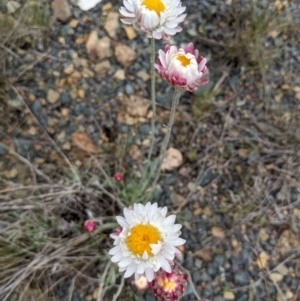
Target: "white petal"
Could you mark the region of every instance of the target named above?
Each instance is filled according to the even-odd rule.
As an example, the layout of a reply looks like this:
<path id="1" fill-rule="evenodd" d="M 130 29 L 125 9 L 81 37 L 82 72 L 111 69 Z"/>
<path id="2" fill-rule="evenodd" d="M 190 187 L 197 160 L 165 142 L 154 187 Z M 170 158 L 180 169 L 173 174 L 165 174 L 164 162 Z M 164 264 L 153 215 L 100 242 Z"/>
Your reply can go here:
<path id="1" fill-rule="evenodd" d="M 182 245 L 187 241 L 181 238 L 178 238 L 175 240 L 168 241 L 169 244 L 174 246 L 178 246 Z"/>
<path id="2" fill-rule="evenodd" d="M 135 17 L 134 13 L 130 12 L 123 7 L 122 6 L 119 10 L 120 14 L 125 17 L 133 17 L 133 18 Z"/>
<path id="3" fill-rule="evenodd" d="M 145 250 L 142 256 L 142 259 L 145 260 L 146 260 L 150 257 L 148 257 L 148 254 Z"/>
<path id="4" fill-rule="evenodd" d="M 100 2 L 103 0 L 80 0 L 78 1 L 78 5 L 82 10 L 86 11 L 94 7 Z"/>
<path id="5" fill-rule="evenodd" d="M 145 270 L 146 265 L 144 261 L 142 261 L 138 264 L 137 268 L 137 272 L 138 274 L 142 274 L 146 271 Z"/>
<path id="6" fill-rule="evenodd" d="M 167 209 L 168 210 L 166 206 L 162 208 L 160 212 L 163 217 L 165 217 L 167 213 Z M 164 57 L 164 62 L 165 60 L 165 55 Z M 164 53 L 163 50 L 162 52 Z M 163 66 L 165 67 L 164 64 Z"/>
<path id="7" fill-rule="evenodd" d="M 132 263 L 132 259 L 131 257 L 127 257 L 123 259 L 118 263 L 119 267 L 126 267 Z"/>
<path id="8" fill-rule="evenodd" d="M 116 216 L 117 222 L 119 223 L 122 228 L 126 228 L 129 227 L 128 223 L 126 221 L 123 217 L 119 216 Z"/>
<path id="9" fill-rule="evenodd" d="M 178 232 L 182 227 L 182 225 L 180 224 L 177 224 L 173 225 L 173 230 L 174 232 Z"/>
<path id="10" fill-rule="evenodd" d="M 136 270 L 136 264 L 132 263 L 127 267 L 127 269 L 124 275 L 124 278 L 128 278 L 134 274 Z"/>
<path id="11" fill-rule="evenodd" d="M 133 7 L 131 1 L 125 0 L 123 2 L 123 3 L 126 8 L 130 11 L 133 11 Z"/>
<path id="12" fill-rule="evenodd" d="M 132 222 L 132 220 L 131 211 L 126 208 L 124 208 L 124 215 L 126 220 L 128 224 L 132 225 L 133 220 Z"/>
<path id="13" fill-rule="evenodd" d="M 109 255 L 116 255 L 117 253 L 121 253 L 121 250 L 119 246 L 117 246 L 113 248 L 109 251 Z"/>
<path id="14" fill-rule="evenodd" d="M 161 253 L 161 257 L 162 256 L 167 259 L 172 261 L 173 260 L 175 256 L 174 253 L 170 253 L 166 251 L 162 251 Z"/>
<path id="15" fill-rule="evenodd" d="M 152 268 L 148 267 L 145 269 L 145 275 L 146 277 L 148 282 L 151 282 L 154 278 L 154 272 Z"/>
<path id="16" fill-rule="evenodd" d="M 163 248 L 163 251 L 165 251 L 171 254 L 175 254 L 177 250 L 174 246 L 167 244 L 165 244 Z"/>
<path id="17" fill-rule="evenodd" d="M 124 258 L 122 254 L 123 253 L 118 253 L 112 257 L 111 260 L 113 262 L 118 262 Z"/>
<path id="18" fill-rule="evenodd" d="M 169 263 L 163 256 L 162 259 L 162 263 L 163 261 L 162 267 L 166 272 L 171 273 L 171 268 Z"/>
<path id="19" fill-rule="evenodd" d="M 164 221 L 164 224 L 171 224 L 175 222 L 176 216 L 177 215 L 172 215 L 168 216 Z"/>
<path id="20" fill-rule="evenodd" d="M 162 243 L 160 242 L 157 244 L 150 244 L 151 250 L 154 255 L 156 255 L 161 251 L 162 247 Z"/>

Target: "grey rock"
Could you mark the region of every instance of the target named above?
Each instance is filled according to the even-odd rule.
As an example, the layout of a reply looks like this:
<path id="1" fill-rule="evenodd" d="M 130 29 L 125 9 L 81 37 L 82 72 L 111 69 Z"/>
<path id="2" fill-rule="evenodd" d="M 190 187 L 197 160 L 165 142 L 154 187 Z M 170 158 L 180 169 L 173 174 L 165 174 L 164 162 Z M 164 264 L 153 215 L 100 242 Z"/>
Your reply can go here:
<path id="1" fill-rule="evenodd" d="M 84 301 L 84 299 L 82 297 L 78 296 L 79 295 L 75 293 L 72 298 L 72 301 Z"/>
<path id="2" fill-rule="evenodd" d="M 298 287 L 299 283 L 299 279 L 292 279 L 291 285 L 291 289 L 294 290 L 296 290 Z"/>
<path id="3" fill-rule="evenodd" d="M 22 139 L 17 139 L 16 141 L 17 151 L 20 155 L 24 157 L 32 160 L 34 157 L 34 155 L 32 149 L 32 142 L 28 140 Z"/>
<path id="4" fill-rule="evenodd" d="M 213 289 L 210 283 L 206 284 L 206 285 L 203 292 L 203 297 L 210 299 L 210 297 L 211 297 L 213 293 Z"/>
<path id="5" fill-rule="evenodd" d="M 73 110 L 72 110 L 74 115 L 77 116 L 81 114 L 82 112 L 82 105 L 80 103 L 76 103 L 74 106 Z"/>
<path id="6" fill-rule="evenodd" d="M 66 105 L 70 103 L 71 102 L 71 98 L 69 94 L 68 93 L 64 91 L 65 92 L 61 92 L 60 95 L 60 100 L 63 105 Z"/>
<path id="7" fill-rule="evenodd" d="M 250 254 L 249 255 L 249 250 L 245 248 L 243 248 L 237 256 L 232 258 L 233 263 L 239 265 L 243 265 L 248 263 L 248 258 Z"/>
<path id="8" fill-rule="evenodd" d="M 204 232 L 208 231 L 208 230 L 210 227 L 208 223 L 202 220 L 201 220 L 197 222 L 197 231 Z"/>
<path id="9" fill-rule="evenodd" d="M 214 278 L 217 274 L 218 272 L 216 268 L 211 264 L 210 264 L 207 269 L 208 274 Z"/>
<path id="10" fill-rule="evenodd" d="M 239 297 L 236 296 L 236 301 L 248 301 L 249 299 L 248 300 L 249 297 L 247 293 L 243 292 L 241 296 Z"/>
<path id="11" fill-rule="evenodd" d="M 236 272 L 234 276 L 234 281 L 236 285 L 244 286 L 249 284 L 251 279 L 250 275 L 247 270 L 243 270 Z"/>
<path id="12" fill-rule="evenodd" d="M 71 134 L 77 130 L 76 125 L 72 124 L 67 127 L 66 128 L 65 133 L 66 131 L 66 135 L 70 135 Z"/>
<path id="13" fill-rule="evenodd" d="M 6 149 L 2 146 L 0 144 L 0 155 L 4 155 L 6 153 Z"/>
<path id="14" fill-rule="evenodd" d="M 35 100 L 32 105 L 31 108 L 34 115 L 35 115 L 42 126 L 42 127 L 46 128 L 47 126 L 47 120 L 45 114 L 44 114 L 42 106 L 39 100 Z"/>
<path id="15" fill-rule="evenodd" d="M 225 301 L 223 297 L 221 296 L 217 296 L 211 301 Z"/>
<path id="16" fill-rule="evenodd" d="M 124 124 L 122 124 L 120 128 L 120 131 L 123 133 L 127 133 L 128 131 L 128 125 Z"/>
<path id="17" fill-rule="evenodd" d="M 67 36 L 71 36 L 75 34 L 75 30 L 71 27 L 68 25 L 64 25 L 61 30 L 61 35 L 65 37 Z"/>
<path id="18" fill-rule="evenodd" d="M 176 182 L 176 178 L 172 175 L 167 175 L 165 178 L 165 184 L 169 186 L 171 185 L 175 185 L 177 181 Z"/>
<path id="19" fill-rule="evenodd" d="M 80 19 L 80 18 L 82 11 L 80 9 L 76 8 L 74 8 L 73 11 L 74 18 L 79 19 Z M 71 0 L 71 2 L 76 2 L 77 5 L 77 1 L 75 0 Z M 76 4 L 74 3 L 73 3 L 74 5 Z"/>
<path id="20" fill-rule="evenodd" d="M 269 285 L 267 289 L 268 289 L 268 293 L 271 294 L 277 293 L 275 292 L 277 291 L 275 286 L 273 285 Z"/>
<path id="21" fill-rule="evenodd" d="M 224 256 L 220 255 L 217 255 L 215 256 L 213 261 L 216 266 L 222 266 L 224 264 L 225 260 Z"/>
<path id="22" fill-rule="evenodd" d="M 37 116 L 42 113 L 42 106 L 39 100 L 35 100 L 32 105 L 31 109 L 32 109 L 33 114 Z"/>
<path id="23" fill-rule="evenodd" d="M 170 109 L 168 108 L 172 108 L 171 107 L 173 96 L 173 91 L 169 91 L 169 92 L 159 95 L 156 96 L 156 102 L 165 108 Z"/>
<path id="24" fill-rule="evenodd" d="M 88 107 L 84 107 L 82 111 L 82 113 L 83 113 L 85 117 L 89 117 L 91 114 L 91 109 Z"/>
<path id="25" fill-rule="evenodd" d="M 192 278 L 194 282 L 194 283 L 198 283 L 199 282 L 202 280 L 201 276 L 201 272 L 200 274 L 199 270 L 195 270 L 197 271 L 193 271 L 192 274 Z"/>
<path id="26" fill-rule="evenodd" d="M 211 276 L 206 273 L 206 271 L 203 271 L 201 274 L 201 281 L 206 282 L 211 282 L 212 280 Z"/>
<path id="27" fill-rule="evenodd" d="M 99 137 L 100 139 L 100 134 L 98 132 L 94 132 L 91 136 L 92 139 L 95 144 L 98 145 Z"/>
<path id="28" fill-rule="evenodd" d="M 202 175 L 199 175 L 200 180 L 201 179 L 199 183 L 200 186 L 204 187 L 211 183 L 217 176 L 216 173 L 215 175 L 211 169 L 207 169 L 203 171 Z"/>
<path id="29" fill-rule="evenodd" d="M 149 124 L 147 123 L 140 125 L 138 129 L 139 133 L 143 135 L 149 135 L 151 128 Z"/>
<path id="30" fill-rule="evenodd" d="M 194 262 L 192 257 L 190 256 L 188 256 L 185 261 L 185 264 L 184 265 L 186 268 L 187 269 L 190 271 L 192 271 L 194 267 Z"/>
<path id="31" fill-rule="evenodd" d="M 132 85 L 133 84 L 127 83 L 125 86 L 125 90 L 126 94 L 131 95 L 134 93 L 134 89 Z"/>

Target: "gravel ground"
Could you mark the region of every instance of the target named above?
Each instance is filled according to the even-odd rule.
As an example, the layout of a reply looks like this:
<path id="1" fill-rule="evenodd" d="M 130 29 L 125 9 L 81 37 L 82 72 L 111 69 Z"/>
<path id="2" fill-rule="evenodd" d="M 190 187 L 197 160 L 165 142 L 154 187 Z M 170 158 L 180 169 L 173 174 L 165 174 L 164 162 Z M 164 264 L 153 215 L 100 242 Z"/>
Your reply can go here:
<path id="1" fill-rule="evenodd" d="M 161 189 L 154 200 L 175 210 L 184 203 L 184 207 L 178 215 L 178 221 L 184 225 L 182 235 L 187 241 L 182 249 L 184 256 L 180 264 L 189 271 L 199 295 L 212 301 L 300 300 L 300 255 L 299 132 L 299 104 L 300 94 L 299 70 L 300 54 L 299 33 L 291 28 L 283 30 L 275 28 L 264 40 L 263 53 L 273 58 L 265 63 L 262 55 L 261 68 L 257 68 L 245 50 L 228 55 L 234 27 L 230 21 L 229 2 L 207 1 L 185 1 L 188 17 L 183 25 L 183 32 L 172 38 L 170 44 L 184 45 L 192 41 L 203 55 L 209 58 L 210 84 L 194 94 L 185 92 L 180 102 L 170 144 L 184 155 L 183 164 L 174 171 L 163 173 L 160 182 Z M 54 21 L 45 43 L 40 43 L 34 48 L 20 50 L 13 64 L 17 70 L 26 70 L 8 93 L 8 100 L 0 111 L 0 173 L 5 187 L 15 183 L 32 184 L 32 169 L 9 153 L 7 148 L 23 157 L 51 178 L 60 179 L 68 167 L 61 150 L 78 170 L 93 172 L 90 156 L 82 149 L 87 148 L 103 162 L 107 162 L 111 171 L 134 169 L 146 158 L 151 119 L 149 104 L 150 92 L 149 65 L 149 40 L 140 34 L 130 40 L 132 32 L 126 32 L 122 24 L 108 24 L 118 11 L 119 1 L 104 1 L 87 13 L 72 5 L 69 22 Z M 157 139 L 154 156 L 158 154 L 169 112 L 173 89 L 157 78 L 158 120 L 155 133 Z M 73 301 L 96 301 L 94 287 L 83 293 L 79 286 L 73 295 Z M 94 49 L 88 53 L 87 44 L 92 30 L 97 31 L 101 46 L 98 58 Z M 136 59 L 123 61 L 117 50 L 120 45 L 129 46 L 128 59 L 132 54 Z M 58 287 L 57 300 L 67 300 L 64 288 L 70 286 L 67 282 Z M 182 301 L 196 300 L 190 284 Z M 137 97 L 141 110 L 132 113 L 131 97 Z M 285 18 L 298 9 L 296 2 L 290 2 Z M 139 301 L 156 299 L 150 294 L 137 297 Z M 129 300 L 127 288 L 118 299 Z M 156 49 L 162 48 L 165 42 L 157 41 Z"/>

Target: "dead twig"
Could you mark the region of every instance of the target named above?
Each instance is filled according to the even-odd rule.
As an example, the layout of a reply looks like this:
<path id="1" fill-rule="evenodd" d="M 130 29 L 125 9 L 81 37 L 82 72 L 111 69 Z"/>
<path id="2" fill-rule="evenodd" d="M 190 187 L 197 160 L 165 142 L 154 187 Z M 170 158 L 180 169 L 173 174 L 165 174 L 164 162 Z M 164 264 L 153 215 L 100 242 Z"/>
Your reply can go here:
<path id="1" fill-rule="evenodd" d="M 125 279 L 122 275 L 121 278 L 121 283 L 120 283 L 117 291 L 114 295 L 112 301 L 117 301 L 117 300 L 121 293 L 124 286 L 125 280 Z"/>
<path id="2" fill-rule="evenodd" d="M 36 167 L 28 160 L 17 153 L 9 148 L 4 144 L 0 142 L 0 146 L 6 149 L 8 153 L 18 158 L 18 160 L 19 160 L 25 164 L 31 169 L 38 175 L 42 177 L 44 179 L 49 183 L 52 183 L 52 180 L 46 175 Z"/>
<path id="3" fill-rule="evenodd" d="M 101 276 L 101 277 L 99 281 L 99 290 L 98 292 L 97 301 L 99 301 L 103 300 L 103 288 L 105 281 L 106 276 L 108 272 L 110 265 L 111 265 L 111 261 L 109 259 L 108 263 L 107 263 L 102 275 Z"/>

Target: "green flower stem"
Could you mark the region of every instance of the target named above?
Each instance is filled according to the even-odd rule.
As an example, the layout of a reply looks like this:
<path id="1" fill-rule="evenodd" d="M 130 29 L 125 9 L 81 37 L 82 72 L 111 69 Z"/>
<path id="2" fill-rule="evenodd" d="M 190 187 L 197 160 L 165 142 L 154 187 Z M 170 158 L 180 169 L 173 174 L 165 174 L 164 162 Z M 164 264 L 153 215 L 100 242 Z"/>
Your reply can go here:
<path id="1" fill-rule="evenodd" d="M 155 39 L 151 37 L 151 51 L 150 60 L 151 68 L 150 72 L 151 76 L 151 95 L 152 111 L 153 113 L 151 121 L 151 127 L 150 140 L 151 142 L 148 155 L 148 163 L 150 166 L 150 162 L 154 146 L 155 140 L 155 131 L 156 113 L 156 109 L 155 90 L 155 70 L 154 66 L 155 56 Z"/>
<path id="2" fill-rule="evenodd" d="M 158 161 L 158 165 L 155 178 L 152 186 L 153 188 L 154 189 L 160 176 L 162 163 L 170 140 L 171 132 L 174 121 L 176 109 L 178 105 L 180 97 L 182 93 L 179 89 L 175 89 L 173 97 L 172 102 L 170 117 L 167 128 L 167 132 L 164 138 L 163 142 L 161 146 L 160 155 Z"/>

